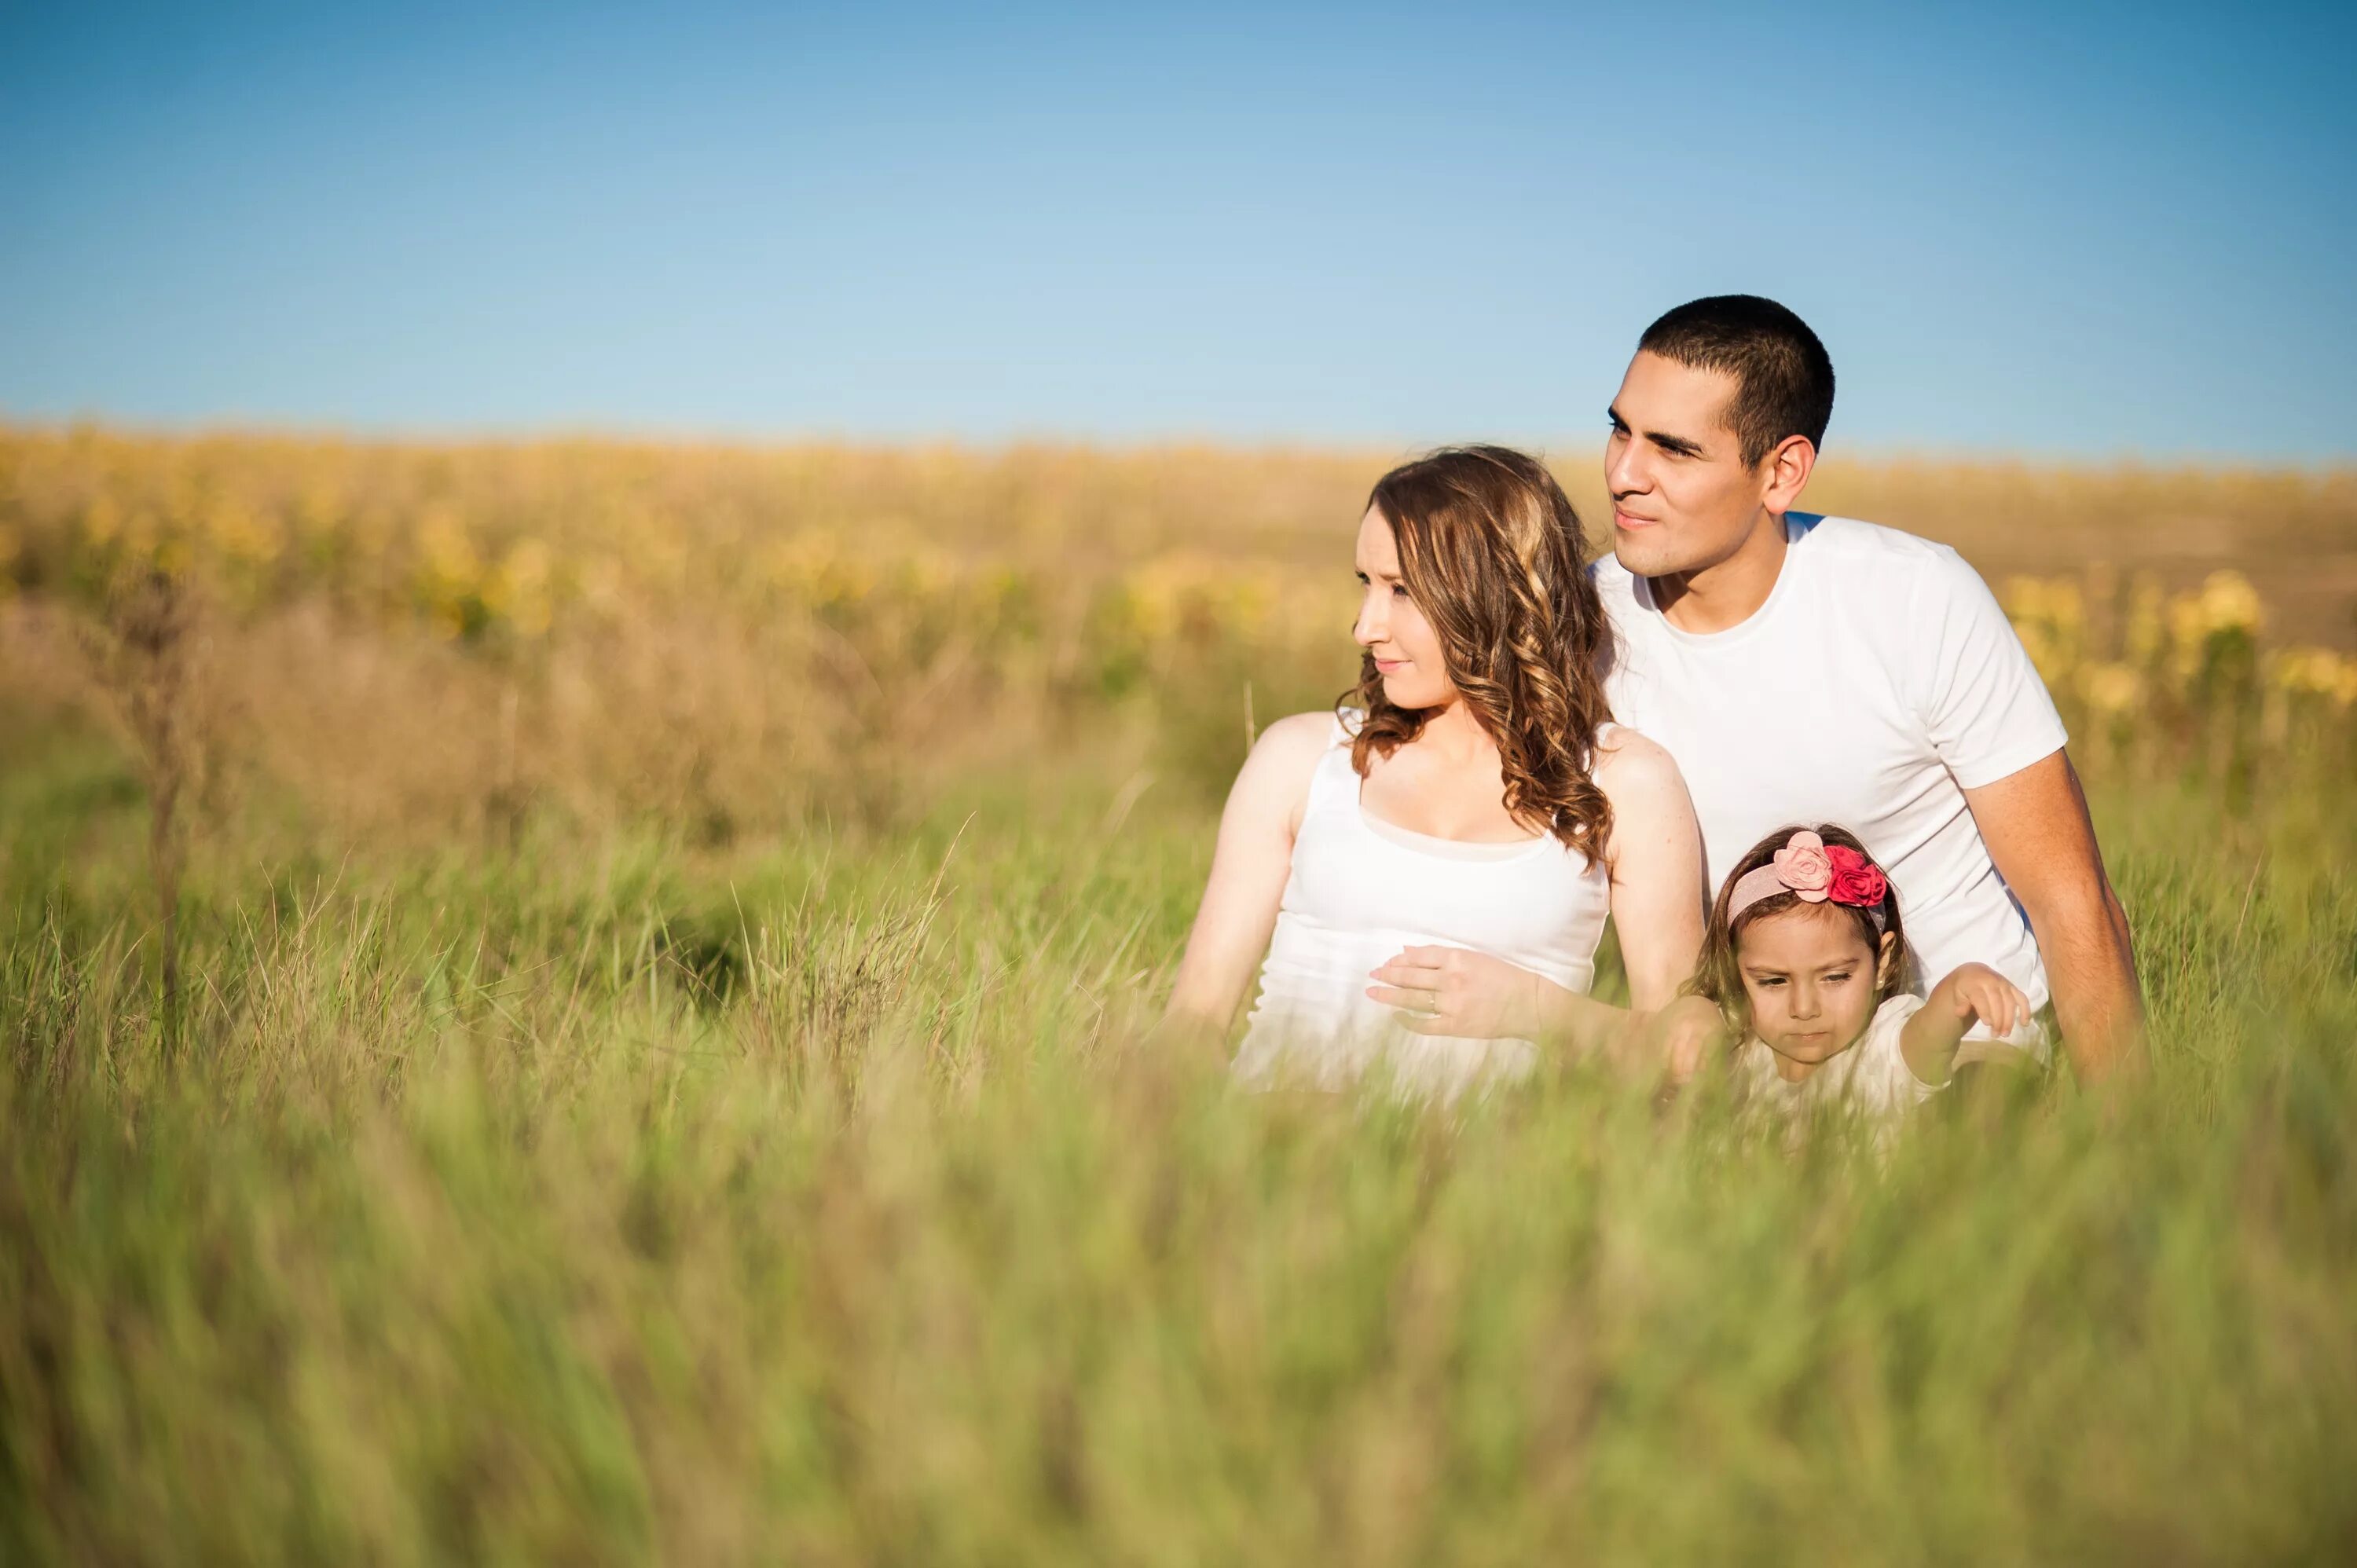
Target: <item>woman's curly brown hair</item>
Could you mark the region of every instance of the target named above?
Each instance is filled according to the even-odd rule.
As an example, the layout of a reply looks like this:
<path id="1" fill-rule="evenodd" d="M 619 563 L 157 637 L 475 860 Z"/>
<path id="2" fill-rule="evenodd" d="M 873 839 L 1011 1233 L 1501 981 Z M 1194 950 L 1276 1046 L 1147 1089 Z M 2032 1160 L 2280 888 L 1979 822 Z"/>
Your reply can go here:
<path id="1" fill-rule="evenodd" d="M 1561 487 L 1538 460 L 1511 448 L 1475 446 L 1444 449 L 1393 470 L 1375 484 L 1369 501 L 1394 530 L 1405 588 L 1437 634 L 1449 680 L 1501 755 L 1505 807 L 1513 817 L 1599 863 L 1609 838 L 1611 806 L 1590 775 L 1596 737 L 1609 714 L 1601 677 L 1610 631 L 1592 579 L 1579 519 Z M 1353 765 L 1363 777 L 1373 760 L 1416 738 L 1429 713 L 1401 708 L 1388 700 L 1372 652 L 1367 652 L 1357 687 L 1340 700 L 1366 714 L 1353 743 Z"/>

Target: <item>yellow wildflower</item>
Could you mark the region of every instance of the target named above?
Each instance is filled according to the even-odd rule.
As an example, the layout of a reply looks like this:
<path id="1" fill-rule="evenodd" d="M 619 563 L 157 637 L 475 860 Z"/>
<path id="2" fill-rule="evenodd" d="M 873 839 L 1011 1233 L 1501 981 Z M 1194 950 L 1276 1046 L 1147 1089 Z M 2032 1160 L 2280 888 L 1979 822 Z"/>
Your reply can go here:
<path id="1" fill-rule="evenodd" d="M 2096 713 L 2107 715 L 2125 714 L 2136 707 L 2143 695 L 2143 679 L 2135 669 L 2122 662 L 2097 661 L 2086 664 L 2078 671 L 2077 682 L 2081 695 Z"/>

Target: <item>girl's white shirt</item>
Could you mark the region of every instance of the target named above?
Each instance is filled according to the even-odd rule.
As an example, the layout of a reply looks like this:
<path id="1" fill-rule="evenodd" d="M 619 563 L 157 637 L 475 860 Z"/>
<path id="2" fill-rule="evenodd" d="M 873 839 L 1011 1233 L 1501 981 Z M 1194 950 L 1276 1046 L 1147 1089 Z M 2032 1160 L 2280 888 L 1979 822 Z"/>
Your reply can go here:
<path id="1" fill-rule="evenodd" d="M 1821 1112 L 1842 1110 L 1881 1126 L 1892 1123 L 1938 1090 L 1938 1086 L 1922 1081 L 1905 1062 L 1900 1038 L 1906 1024 L 1926 1004 L 1923 996 L 1902 991 L 1881 1002 L 1858 1042 L 1819 1066 L 1799 1082 L 1787 1082 L 1777 1071 L 1775 1052 L 1754 1035 L 1738 1048 L 1735 1064 L 1738 1095 L 1746 1109 L 1798 1122 Z"/>
<path id="2" fill-rule="evenodd" d="M 1350 752 L 1359 714 L 1339 717 L 1311 777 L 1274 933 L 1233 1071 L 1246 1083 L 1297 1082 L 1340 1090 L 1379 1067 L 1400 1090 L 1448 1100 L 1478 1080 L 1526 1074 L 1537 1062 L 1534 1042 L 1419 1035 L 1402 1026 L 1393 1009 L 1368 997 L 1372 972 L 1410 945 L 1456 947 L 1488 953 L 1584 994 L 1594 983 L 1594 957 L 1610 907 L 1609 872 L 1549 835 L 1505 844 L 1462 843 L 1414 832 L 1367 814 Z"/>

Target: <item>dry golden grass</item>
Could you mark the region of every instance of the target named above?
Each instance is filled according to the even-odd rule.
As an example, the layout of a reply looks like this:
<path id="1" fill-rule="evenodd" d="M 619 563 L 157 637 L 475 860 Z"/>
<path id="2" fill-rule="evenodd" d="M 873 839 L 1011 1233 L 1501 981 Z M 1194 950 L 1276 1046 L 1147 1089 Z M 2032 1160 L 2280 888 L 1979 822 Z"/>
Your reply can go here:
<path id="1" fill-rule="evenodd" d="M 167 438 L 83 428 L 0 430 L 0 692 L 16 703 L 98 712 L 76 623 L 90 623 L 159 567 L 199 621 L 205 689 L 188 691 L 213 803 L 263 777 L 345 828 L 433 843 L 452 833 L 511 842 L 534 814 L 593 822 L 658 812 L 712 840 L 821 814 L 880 820 L 931 793 L 927 780 L 1062 749 L 1123 779 L 1152 768 L 1217 791 L 1254 719 L 1327 701 L 1351 677 L 1346 540 L 1367 486 L 1393 455 L 1204 449 L 722 447 L 587 441 L 425 446 L 264 435 Z M 2222 660 L 2253 692 L 2261 733 L 2285 736 L 2308 709 L 2345 710 L 2357 693 L 2349 585 L 2357 553 L 2357 475 L 1828 463 L 1807 500 L 1953 541 L 1996 583 L 2090 749 L 2193 746 L 2194 707 L 2215 708 Z M 1592 461 L 1559 464 L 1591 518 L 1604 515 Z"/>
<path id="2" fill-rule="evenodd" d="M 349 602 L 425 608 L 462 630 L 484 615 L 534 631 L 565 608 L 596 607 L 619 595 L 792 584 L 856 596 L 890 562 L 915 575 L 991 568 L 1084 583 L 1166 560 L 1335 575 L 1338 545 L 1373 478 L 1404 453 L 1210 448 L 711 446 L 604 441 L 413 445 L 257 435 L 160 437 L 85 428 L 0 428 L 0 579 L 35 586 L 77 577 L 125 553 L 210 559 L 246 599 L 328 587 Z M 2232 568 L 2257 585 L 2288 639 L 2357 647 L 2357 472 L 1857 461 L 1836 456 L 1821 467 L 1804 505 L 1891 524 L 1952 542 L 1989 576 L 2152 571 L 2171 590 Z M 1586 517 L 1605 516 L 1595 452 L 1566 446 L 1550 456 Z"/>

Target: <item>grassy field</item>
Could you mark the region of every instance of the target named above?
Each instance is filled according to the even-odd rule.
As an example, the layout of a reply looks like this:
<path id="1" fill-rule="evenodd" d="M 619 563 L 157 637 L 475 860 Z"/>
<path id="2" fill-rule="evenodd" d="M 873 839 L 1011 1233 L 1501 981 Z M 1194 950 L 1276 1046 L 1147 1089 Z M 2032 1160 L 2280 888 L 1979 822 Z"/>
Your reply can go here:
<path id="1" fill-rule="evenodd" d="M 1952 536 L 1993 575 L 2064 708 L 2137 940 L 2156 1033 L 2150 1082 L 2100 1101 L 2067 1080 L 1926 1118 L 1887 1163 L 1837 1137 L 1794 1159 L 1735 1126 L 1713 1085 L 1678 1100 L 1570 1063 L 1460 1113 L 1244 1097 L 1149 1034 L 1205 865 L 1220 794 L 1256 721 L 1329 700 L 1349 677 L 1343 541 L 1380 454 L 730 452 L 598 446 L 442 448 L 16 431 L 0 454 L 0 1560 L 794 1563 L 2347 1562 L 2357 1544 L 2357 825 L 2341 802 L 2357 758 L 2357 670 L 2341 567 L 2357 549 L 2357 489 L 2346 476 L 1835 469 L 1813 501 Z"/>

